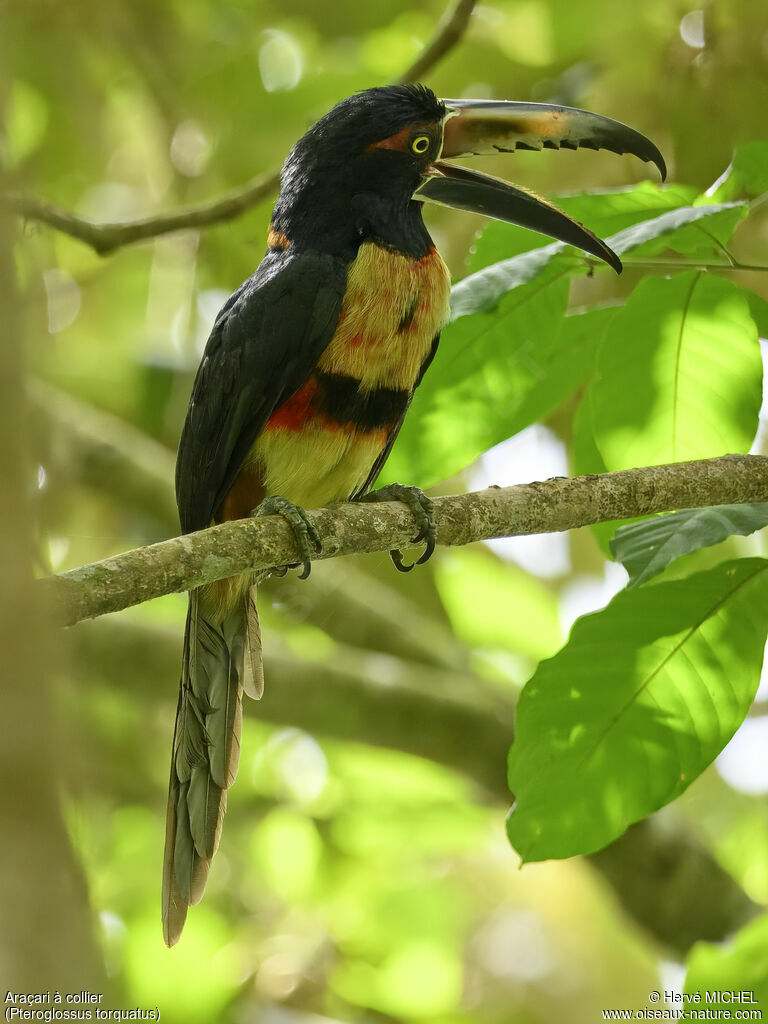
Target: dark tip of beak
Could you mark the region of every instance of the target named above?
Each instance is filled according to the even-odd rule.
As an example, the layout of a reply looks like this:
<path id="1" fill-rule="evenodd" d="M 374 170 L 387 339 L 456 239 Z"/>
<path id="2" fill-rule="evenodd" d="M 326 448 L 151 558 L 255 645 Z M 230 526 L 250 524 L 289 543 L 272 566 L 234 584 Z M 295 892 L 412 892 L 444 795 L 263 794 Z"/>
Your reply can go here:
<path id="1" fill-rule="evenodd" d="M 441 162 L 430 168 L 430 176 L 415 193 L 414 198 L 481 214 L 537 231 L 579 248 L 605 262 L 619 274 L 623 270 L 618 255 L 593 233 L 552 204 L 533 194 L 499 179 L 456 165 Z"/>

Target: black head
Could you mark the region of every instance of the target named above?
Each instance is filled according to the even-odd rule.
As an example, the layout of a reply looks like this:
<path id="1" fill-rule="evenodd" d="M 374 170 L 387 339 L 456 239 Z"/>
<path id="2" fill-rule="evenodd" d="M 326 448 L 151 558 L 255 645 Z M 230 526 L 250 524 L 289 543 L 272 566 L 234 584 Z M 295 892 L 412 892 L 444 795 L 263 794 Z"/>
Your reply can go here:
<path id="1" fill-rule="evenodd" d="M 372 88 L 344 99 L 307 131 L 292 149 L 282 170 L 282 186 L 273 217 L 274 228 L 287 236 L 293 244 L 314 245 L 341 252 L 369 238 L 400 248 L 423 250 L 428 240 L 421 224 L 420 204 L 412 204 L 411 197 L 441 149 L 446 106 L 427 88 L 418 84 Z M 419 240 L 400 237 L 405 232 L 425 235 Z"/>
<path id="2" fill-rule="evenodd" d="M 340 101 L 297 142 L 288 157 L 284 170 L 288 170 L 297 164 L 309 166 L 330 166 L 358 158 L 376 144 L 392 138 L 411 127 L 423 126 L 439 127 L 446 113 L 445 105 L 424 85 L 403 85 L 371 88 Z"/>
<path id="3" fill-rule="evenodd" d="M 618 271 L 622 268 L 618 256 L 596 236 L 545 200 L 503 181 L 438 159 L 527 149 L 608 149 L 616 153 L 630 153 L 657 164 L 663 179 L 665 163 L 657 147 L 641 133 L 617 121 L 581 110 L 547 104 L 489 100 L 439 100 L 424 86 L 410 85 L 369 89 L 340 102 L 296 143 L 283 168 L 281 193 L 274 212 L 275 238 L 300 248 L 317 248 L 350 258 L 362 241 L 370 240 L 418 258 L 425 254 L 431 243 L 421 218 L 420 200 L 476 212 L 538 230 L 598 257 Z"/>

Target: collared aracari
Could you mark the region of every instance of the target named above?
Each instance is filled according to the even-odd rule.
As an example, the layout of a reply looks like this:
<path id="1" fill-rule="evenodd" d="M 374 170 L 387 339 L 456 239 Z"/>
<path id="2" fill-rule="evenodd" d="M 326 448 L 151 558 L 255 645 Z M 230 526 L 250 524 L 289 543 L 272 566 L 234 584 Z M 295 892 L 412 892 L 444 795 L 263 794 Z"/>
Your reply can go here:
<path id="1" fill-rule="evenodd" d="M 440 159 L 526 149 L 585 147 L 635 155 L 665 171 L 661 154 L 647 138 L 621 123 L 580 110 L 544 104 L 437 99 L 428 88 L 410 85 L 369 89 L 340 102 L 297 142 L 286 160 L 263 261 L 223 306 L 215 322 L 196 378 L 178 453 L 176 488 L 182 531 L 189 532 L 260 511 L 286 514 L 308 559 L 314 539 L 299 508 L 368 496 L 396 437 L 416 387 L 433 359 L 449 305 L 450 276 L 422 221 L 422 201 L 435 202 L 523 225 L 574 245 L 621 270 L 619 258 L 592 232 L 532 193 Z M 258 699 L 262 690 L 261 645 L 253 581 L 248 577 L 201 588 L 190 594 L 170 777 L 163 889 L 163 932 L 168 946 L 178 941 L 189 906 L 201 900 L 211 860 L 219 842 L 228 789 L 234 781 L 239 755 L 243 691 Z M 429 504 L 415 488 L 394 487 L 373 494 L 406 500 L 415 513 L 428 558 L 435 544 Z"/>

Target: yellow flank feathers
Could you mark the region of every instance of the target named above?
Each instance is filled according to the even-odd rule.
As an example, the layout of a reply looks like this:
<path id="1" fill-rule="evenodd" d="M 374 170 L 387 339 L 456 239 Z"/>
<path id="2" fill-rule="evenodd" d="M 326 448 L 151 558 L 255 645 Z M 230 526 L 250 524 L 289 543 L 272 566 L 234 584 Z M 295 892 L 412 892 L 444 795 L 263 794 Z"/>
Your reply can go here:
<path id="1" fill-rule="evenodd" d="M 363 243 L 349 268 L 346 292 L 337 329 L 319 362 L 319 369 L 324 372 L 354 377 L 360 380 L 362 393 L 378 387 L 409 390 L 413 387 L 424 360 L 430 351 L 433 340 L 448 318 L 450 279 L 447 267 L 438 253 L 434 250 L 418 261 L 371 243 Z"/>
<path id="2" fill-rule="evenodd" d="M 262 432 L 251 450 L 249 458 L 259 462 L 263 468 L 266 494 L 278 494 L 305 508 L 316 508 L 333 501 L 347 500 L 365 481 L 372 466 L 387 441 L 387 429 L 362 432 L 339 429 L 312 422 L 299 431 L 271 430 Z"/>

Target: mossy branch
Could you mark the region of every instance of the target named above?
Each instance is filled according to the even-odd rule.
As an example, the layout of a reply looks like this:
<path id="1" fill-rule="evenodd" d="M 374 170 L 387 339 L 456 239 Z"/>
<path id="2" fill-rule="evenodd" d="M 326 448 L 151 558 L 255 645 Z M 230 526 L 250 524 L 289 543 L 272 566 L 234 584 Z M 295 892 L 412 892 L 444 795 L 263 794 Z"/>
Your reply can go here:
<path id="1" fill-rule="evenodd" d="M 414 61 L 398 78 L 398 83 L 419 82 L 440 61 L 453 49 L 462 38 L 466 31 L 477 0 L 457 0 L 454 4 L 446 10 L 436 28 L 434 35 Z"/>
<path id="2" fill-rule="evenodd" d="M 491 538 L 562 531 L 601 522 L 627 519 L 670 510 L 723 504 L 768 501 L 768 457 L 730 454 L 719 458 L 572 478 L 561 478 L 434 499 L 439 545 L 460 545 Z M 298 562 L 299 556 L 292 530 L 282 518 L 273 516 L 230 522 L 131 551 L 45 579 L 38 584 L 54 621 L 65 626 L 174 592 L 180 592 L 238 574 Z M 307 513 L 323 543 L 321 558 L 408 547 L 415 527 L 408 509 L 398 502 L 336 504 Z"/>
<path id="3" fill-rule="evenodd" d="M 23 193 L 7 193 L 0 195 L 0 203 L 25 219 L 41 222 L 88 245 L 99 255 L 107 255 L 126 245 L 155 238 L 176 231 L 202 228 L 239 217 L 275 191 L 279 183 L 279 172 L 274 172 L 254 179 L 242 188 L 227 193 L 223 196 L 169 213 L 124 222 L 96 223 L 36 196 Z"/>

